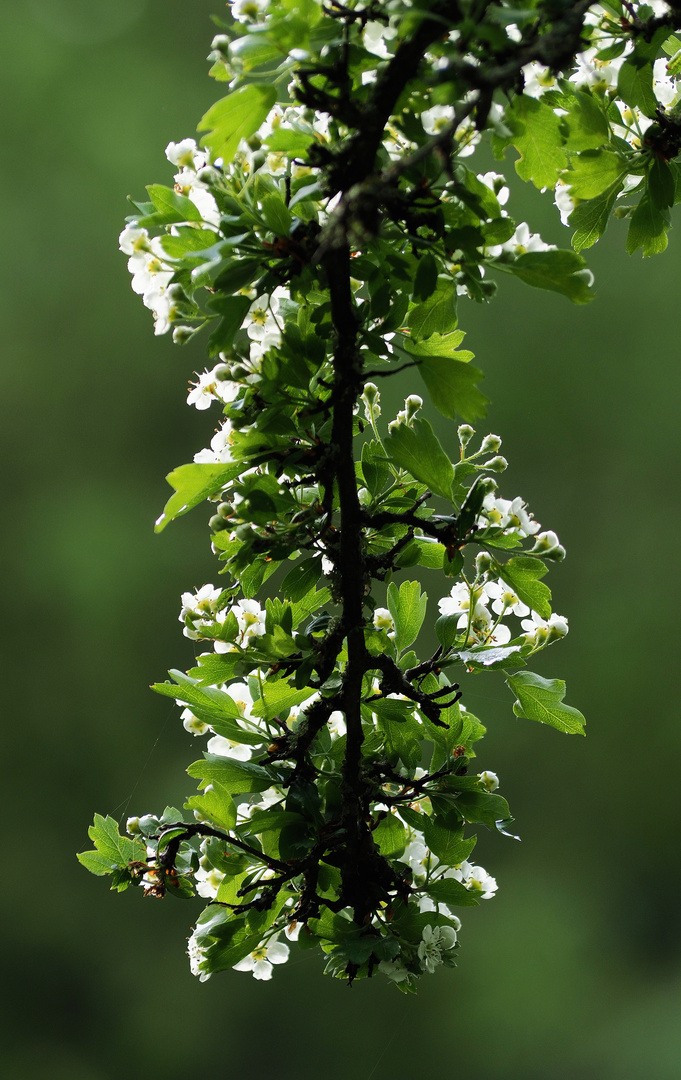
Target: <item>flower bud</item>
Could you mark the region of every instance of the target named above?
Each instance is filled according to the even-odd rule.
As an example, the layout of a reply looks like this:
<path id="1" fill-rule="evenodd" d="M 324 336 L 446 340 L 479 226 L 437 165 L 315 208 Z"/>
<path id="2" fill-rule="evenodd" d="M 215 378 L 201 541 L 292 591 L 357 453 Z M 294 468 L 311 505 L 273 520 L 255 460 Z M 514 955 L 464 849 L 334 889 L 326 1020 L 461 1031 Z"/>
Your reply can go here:
<path id="1" fill-rule="evenodd" d="M 221 502 L 217 508 L 217 514 L 222 518 L 227 519 L 233 514 L 234 510 L 232 505 L 228 502 Z"/>
<path id="2" fill-rule="evenodd" d="M 475 434 L 475 430 L 469 424 L 463 424 L 458 427 L 458 439 L 463 450 L 466 447 Z"/>
<path id="3" fill-rule="evenodd" d="M 231 373 L 231 369 L 226 363 L 220 363 L 214 368 L 213 373 L 217 381 L 231 381 L 232 377 Z"/>
<path id="4" fill-rule="evenodd" d="M 211 43 L 211 50 L 218 54 L 221 58 L 228 59 L 229 55 L 229 50 L 230 40 L 228 36 L 223 34 L 219 34 L 214 37 Z"/>
<path id="5" fill-rule="evenodd" d="M 222 531 L 228 527 L 227 523 L 221 515 L 216 514 L 210 517 L 208 524 L 212 532 Z"/>
<path id="6" fill-rule="evenodd" d="M 500 437 L 494 434 L 490 433 L 484 439 L 481 445 L 480 452 L 483 453 L 496 453 L 500 448 L 502 441 Z"/>
<path id="7" fill-rule="evenodd" d="M 507 460 L 502 455 L 498 455 L 488 460 L 485 464 L 485 469 L 497 473 L 501 473 L 505 471 L 508 466 Z"/>
<path id="8" fill-rule="evenodd" d="M 179 325 L 174 327 L 172 337 L 174 343 L 180 345 L 186 344 L 194 335 L 195 329 L 189 326 Z"/>
<path id="9" fill-rule="evenodd" d="M 565 549 L 560 543 L 556 533 L 552 530 L 548 530 L 537 535 L 531 553 L 540 555 L 543 558 L 558 562 L 563 560 L 566 553 Z"/>
<path id="10" fill-rule="evenodd" d="M 141 831 L 140 826 L 140 821 L 139 817 L 131 817 L 127 819 L 126 826 L 126 831 L 131 835 L 139 835 Z"/>
<path id="11" fill-rule="evenodd" d="M 493 564 L 492 558 L 486 551 L 480 551 L 475 558 L 475 563 L 477 574 L 480 576 L 488 572 L 491 568 Z"/>
<path id="12" fill-rule="evenodd" d="M 418 411 L 423 407 L 423 399 L 418 395 L 409 395 L 405 400 L 405 405 L 406 423 L 410 426 Z"/>
<path id="13" fill-rule="evenodd" d="M 493 792 L 499 788 L 499 778 L 494 772 L 488 771 L 484 771 L 479 774 L 479 779 L 488 792 Z"/>

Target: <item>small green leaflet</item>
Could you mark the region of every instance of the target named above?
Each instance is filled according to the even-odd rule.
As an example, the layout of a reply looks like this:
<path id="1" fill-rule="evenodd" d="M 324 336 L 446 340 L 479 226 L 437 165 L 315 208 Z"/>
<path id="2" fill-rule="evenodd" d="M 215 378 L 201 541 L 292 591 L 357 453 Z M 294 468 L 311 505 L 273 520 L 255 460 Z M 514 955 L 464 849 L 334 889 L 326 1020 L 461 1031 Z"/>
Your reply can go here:
<path id="1" fill-rule="evenodd" d="M 212 495 L 218 492 L 228 483 L 243 471 L 243 466 L 238 463 L 223 464 L 219 463 L 191 463 L 177 467 L 165 477 L 175 492 L 167 502 L 162 514 L 155 523 L 155 532 L 160 533 L 169 522 L 182 515 Z"/>
<path id="2" fill-rule="evenodd" d="M 627 104 L 633 108 L 640 108 L 645 115 L 655 119 L 657 102 L 653 88 L 653 66 L 649 60 L 636 64 L 634 56 L 630 56 L 621 66 L 618 74 L 617 95 Z"/>
<path id="3" fill-rule="evenodd" d="M 513 590 L 521 601 L 526 604 L 543 619 L 548 619 L 551 614 L 551 593 L 548 587 L 539 580 L 548 572 L 545 564 L 539 560 L 528 556 L 518 556 L 510 559 L 504 564 L 498 564 L 498 569 L 500 576 Z"/>
<path id="4" fill-rule="evenodd" d="M 226 788 L 217 781 L 213 781 L 210 789 L 203 794 L 190 797 L 184 805 L 185 809 L 199 811 L 201 817 L 228 831 L 235 825 L 237 814 L 235 803 Z"/>
<path id="5" fill-rule="evenodd" d="M 563 704 L 566 688 L 565 681 L 556 679 L 547 680 L 531 672 L 522 672 L 507 678 L 507 684 L 517 698 L 512 710 L 517 717 L 535 720 L 568 734 L 584 734 L 585 717 L 576 709 Z"/>
<path id="6" fill-rule="evenodd" d="M 198 125 L 198 130 L 210 132 L 201 139 L 201 145 L 209 150 L 213 161 L 221 157 L 227 163 L 232 160 L 241 139 L 246 139 L 253 135 L 264 121 L 276 100 L 276 88 L 271 85 L 254 84 L 242 87 L 216 102 L 204 115 Z"/>
<path id="7" fill-rule="evenodd" d="M 146 189 L 157 213 L 154 217 L 162 217 L 164 222 L 169 223 L 187 221 L 193 221 L 197 222 L 202 220 L 201 214 L 196 205 L 187 197 L 163 185 L 149 185 Z M 216 235 L 212 234 L 213 243 Z"/>
<path id="8" fill-rule="evenodd" d="M 421 593 L 419 582 L 402 582 L 398 592 L 397 586 L 391 582 L 387 591 L 387 603 L 395 624 L 395 644 L 399 653 L 412 644 L 416 639 L 423 623 L 425 616 L 427 604 L 427 596 Z"/>
<path id="9" fill-rule="evenodd" d="M 272 785 L 274 779 L 273 775 L 253 762 L 230 759 L 207 753 L 206 757 L 191 764 L 187 770 L 188 775 L 204 782 L 213 784 L 217 782 L 230 795 L 261 791 Z"/>
<path id="10" fill-rule="evenodd" d="M 313 692 L 308 686 L 302 689 L 293 689 L 285 678 L 276 682 L 265 679 L 262 685 L 263 697 L 257 700 L 251 711 L 254 716 L 263 717 L 267 722 L 278 715 L 284 721 L 291 709 L 312 696 Z"/>
<path id="11" fill-rule="evenodd" d="M 561 178 L 566 184 L 570 185 L 570 194 L 577 199 L 592 199 L 599 195 L 618 181 L 623 180 L 628 171 L 626 164 L 619 155 L 608 150 L 588 150 L 572 157 L 570 169 L 563 172 Z"/>
<path id="12" fill-rule="evenodd" d="M 466 860 L 475 846 L 476 836 L 464 839 L 461 831 L 456 831 L 443 825 L 438 824 L 436 820 L 432 818 L 423 817 L 421 826 L 427 847 L 445 864 L 455 866 Z"/>
<path id="13" fill-rule="evenodd" d="M 429 392 L 432 402 L 441 413 L 452 420 L 459 416 L 469 423 L 485 415 L 488 400 L 477 388 L 476 383 L 484 377 L 482 371 L 469 363 L 474 354 L 466 350 L 457 350 L 456 346 L 462 341 L 464 334 L 461 330 L 442 335 L 434 332 L 426 341 L 415 341 L 407 337 L 402 344 L 405 350 L 419 359 L 418 370 Z"/>
<path id="14" fill-rule="evenodd" d="M 552 109 L 538 100 L 523 94 L 515 98 L 513 104 L 506 112 L 506 118 L 515 133 L 505 142 L 511 142 L 521 155 L 515 166 L 519 176 L 525 180 L 531 180 L 537 188 L 554 187 L 561 171 L 567 166 L 567 156 L 563 146 L 564 141 L 561 122 Z"/>
<path id="15" fill-rule="evenodd" d="M 593 245 L 604 233 L 609 221 L 614 203 L 623 186 L 623 180 L 619 180 L 595 198 L 578 204 L 569 217 L 569 224 L 576 229 L 571 239 L 572 246 L 578 252 Z"/>
<path id="16" fill-rule="evenodd" d="M 94 824 L 88 830 L 89 837 L 95 844 L 96 850 L 77 854 L 79 861 L 91 872 L 99 876 L 103 876 L 118 868 L 127 866 L 132 861 L 146 861 L 146 847 L 141 841 L 119 835 L 117 821 L 113 817 L 94 814 Z"/>
<path id="17" fill-rule="evenodd" d="M 568 114 L 564 119 L 567 125 L 569 132 L 566 145 L 568 149 L 578 151 L 598 148 L 608 141 L 609 135 L 609 127 L 600 102 L 594 95 L 583 91 L 576 91 L 568 107 Z"/>
<path id="18" fill-rule="evenodd" d="M 591 290 L 592 276 L 581 256 L 569 250 L 550 250 L 539 252 L 528 252 L 520 256 L 513 262 L 503 263 L 503 267 L 531 286 L 561 293 L 577 304 L 586 304 L 594 298 Z"/>
<path id="19" fill-rule="evenodd" d="M 405 828 L 401 821 L 393 814 L 389 813 L 379 824 L 373 833 L 373 838 L 383 856 L 387 858 L 397 858 L 405 851 L 407 836 Z"/>
<path id="20" fill-rule="evenodd" d="M 384 446 L 389 458 L 397 465 L 408 470 L 414 478 L 427 485 L 432 492 L 450 501 L 454 474 L 453 467 L 441 444 L 435 435 L 431 426 L 426 420 L 416 419 L 411 428 L 402 423 L 396 426 L 385 438 Z"/>
<path id="21" fill-rule="evenodd" d="M 430 882 L 427 888 L 427 893 L 440 903 L 444 903 L 450 906 L 475 906 L 480 902 L 475 890 L 470 890 L 461 882 L 454 878 L 447 878 L 438 881 Z"/>
<path id="22" fill-rule="evenodd" d="M 411 329 L 413 341 L 418 341 L 429 338 L 433 333 L 446 334 L 455 329 L 457 324 L 457 296 L 456 285 L 445 278 L 426 301 L 418 304 L 410 311 L 405 324 Z"/>
<path id="23" fill-rule="evenodd" d="M 662 252 L 666 249 L 668 241 L 666 231 L 669 226 L 668 218 L 653 203 L 646 192 L 632 214 L 626 242 L 626 250 L 628 254 L 634 254 L 641 246 L 643 256 L 648 257 Z"/>

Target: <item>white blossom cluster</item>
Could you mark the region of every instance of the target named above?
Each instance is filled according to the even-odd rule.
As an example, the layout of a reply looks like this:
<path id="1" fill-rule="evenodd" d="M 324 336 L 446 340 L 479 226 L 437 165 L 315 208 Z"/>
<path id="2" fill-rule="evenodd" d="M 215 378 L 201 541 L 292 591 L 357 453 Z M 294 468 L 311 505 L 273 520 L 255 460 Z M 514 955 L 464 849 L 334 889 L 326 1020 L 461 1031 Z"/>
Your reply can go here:
<path id="1" fill-rule="evenodd" d="M 207 583 L 195 593 L 184 592 L 181 598 L 182 606 L 178 618 L 183 624 L 183 635 L 193 640 L 200 640 L 210 638 L 219 633 L 230 615 L 235 617 L 238 627 L 237 635 L 235 641 L 225 641 L 214 638 L 214 648 L 217 653 L 233 652 L 238 647 L 245 649 L 252 643 L 252 639 L 265 634 L 265 612 L 256 600 L 243 599 L 228 607 L 220 607 L 219 602 L 222 591 Z"/>

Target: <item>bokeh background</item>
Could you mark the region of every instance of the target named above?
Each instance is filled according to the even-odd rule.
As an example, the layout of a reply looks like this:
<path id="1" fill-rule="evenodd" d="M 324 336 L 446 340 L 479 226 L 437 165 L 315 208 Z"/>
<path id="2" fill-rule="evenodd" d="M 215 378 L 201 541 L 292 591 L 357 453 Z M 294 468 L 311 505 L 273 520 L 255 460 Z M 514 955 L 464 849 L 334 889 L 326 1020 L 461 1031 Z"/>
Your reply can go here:
<path id="1" fill-rule="evenodd" d="M 123 817 L 177 803 L 194 787 L 182 770 L 198 754 L 172 706 L 146 689 L 170 667 L 187 667 L 192 654 L 177 621 L 180 592 L 216 578 L 203 512 L 197 511 L 156 538 L 151 526 L 168 493 L 163 476 L 206 442 L 206 415 L 185 408 L 183 388 L 204 355 L 153 337 L 151 317 L 134 295 L 116 240 L 129 195 L 172 177 L 164 146 L 191 134 L 217 93 L 204 61 L 219 0 L 4 0 L 0 41 L 2 109 L 1 377 L 3 634 L 2 985 L 0 1065 L 10 1080 L 141 1080 L 157 1072 L 175 1080 L 207 1070 L 215 1077 L 381 1080 L 417 1072 L 436 1078 L 472 1074 L 488 1080 L 678 1080 L 681 1051 L 680 857 L 679 563 L 681 243 L 673 232 L 670 251 L 652 261 L 624 256 L 624 227 L 616 222 L 588 259 L 597 276 L 598 299 L 586 309 L 506 280 L 491 307 L 463 306 L 461 324 L 486 376 L 490 429 L 502 435 L 510 466 L 502 492 L 525 497 L 544 527 L 555 528 L 568 548 L 568 561 L 550 574 L 556 609 L 570 617 L 571 636 L 541 659 L 540 673 L 567 678 L 569 697 L 590 719 L 587 741 L 514 719 L 501 677 L 475 681 L 467 698 L 489 725 L 480 764 L 499 772 L 523 842 L 483 835 L 478 858 L 499 880 L 499 895 L 465 914 L 459 968 L 424 979 L 418 998 L 405 998 L 378 979 L 349 988 L 322 977 L 317 956 L 297 955 L 265 985 L 233 971 L 201 984 L 190 976 L 184 942 L 201 904 L 144 901 L 137 890 L 118 896 L 76 864 L 94 810 Z M 515 184 L 511 209 L 552 242 L 569 242 L 550 200 Z"/>

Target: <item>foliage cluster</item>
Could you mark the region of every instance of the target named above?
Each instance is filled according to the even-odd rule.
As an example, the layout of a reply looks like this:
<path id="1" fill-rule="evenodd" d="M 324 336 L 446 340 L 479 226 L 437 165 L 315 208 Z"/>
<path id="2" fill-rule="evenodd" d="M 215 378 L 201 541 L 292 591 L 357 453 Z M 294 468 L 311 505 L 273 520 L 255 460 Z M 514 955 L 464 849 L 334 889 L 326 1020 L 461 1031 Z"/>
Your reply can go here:
<path id="1" fill-rule="evenodd" d="M 208 647 L 191 670 L 153 688 L 181 705 L 186 730 L 209 738 L 205 754 L 187 770 L 200 786 L 180 810 L 130 819 L 125 837 L 111 818 L 96 817 L 83 865 L 121 890 L 135 883 L 148 895 L 202 896 L 209 901 L 189 941 L 191 969 L 202 979 L 233 966 L 267 980 L 290 946 L 323 949 L 330 974 L 351 980 L 381 971 L 403 991 L 414 991 L 420 975 L 455 962 L 460 924 L 454 910 L 494 896 L 497 882 L 471 858 L 480 824 L 506 833 L 512 819 L 495 774 L 474 765 L 483 726 L 467 707 L 465 688 L 474 678 L 505 676 L 515 715 L 581 734 L 585 718 L 564 702 L 565 684 L 527 671 L 527 660 L 568 632 L 542 578 L 565 553 L 554 531 L 542 531 L 521 499 L 500 497 L 495 478 L 507 468 L 495 434 L 476 441 L 472 424 L 484 415 L 486 402 L 457 321 L 460 304 L 490 301 L 499 273 L 585 304 L 592 298 L 592 277 L 579 252 L 600 238 L 612 212 L 629 219 L 627 249 L 649 255 L 666 247 L 672 205 L 681 198 L 681 114 L 675 80 L 681 69 L 681 6 L 529 0 L 523 8 L 488 0 L 233 0 L 212 44 L 212 75 L 228 89 L 199 122 L 202 139 L 169 144 L 166 156 L 177 169 L 174 186 L 151 185 L 120 236 L 135 290 L 154 314 L 155 330 L 181 344 L 204 332 L 211 365 L 193 383 L 187 400 L 199 410 L 223 410 L 211 444 L 167 476 L 173 490 L 156 530 L 209 499 L 211 539 L 225 583 L 184 594 L 180 616 L 185 636 Z M 557 250 L 510 216 L 504 175 L 475 171 L 474 154 L 487 142 L 500 160 L 514 147 L 518 176 L 554 193 L 575 250 Z M 383 422 L 378 382 L 406 368 L 416 372 L 434 408 L 459 424 L 456 460 L 441 443 L 413 392 L 396 418 Z M 435 626 L 439 647 L 424 659 L 414 649 L 428 609 L 419 578 L 436 569 L 449 578 Z"/>

